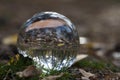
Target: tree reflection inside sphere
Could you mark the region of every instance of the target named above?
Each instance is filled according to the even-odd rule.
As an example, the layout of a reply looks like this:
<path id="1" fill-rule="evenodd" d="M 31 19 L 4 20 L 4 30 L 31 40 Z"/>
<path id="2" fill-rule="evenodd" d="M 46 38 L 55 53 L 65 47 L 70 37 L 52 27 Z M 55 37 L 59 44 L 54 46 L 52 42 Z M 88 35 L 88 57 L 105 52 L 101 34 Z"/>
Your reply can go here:
<path id="1" fill-rule="evenodd" d="M 18 49 L 20 54 L 21 54 L 25 57 L 27 56 L 33 60 L 36 67 L 40 69 L 42 69 L 43 72 L 48 72 L 51 70 L 60 70 L 65 67 L 69 67 L 73 64 L 79 49 L 79 39 L 78 34 L 75 27 L 71 22 L 69 19 L 62 15 L 58 13 L 54 12 L 42 12 L 37 14 L 36 14 L 31 18 L 24 23 L 20 30 L 17 43 Z"/>

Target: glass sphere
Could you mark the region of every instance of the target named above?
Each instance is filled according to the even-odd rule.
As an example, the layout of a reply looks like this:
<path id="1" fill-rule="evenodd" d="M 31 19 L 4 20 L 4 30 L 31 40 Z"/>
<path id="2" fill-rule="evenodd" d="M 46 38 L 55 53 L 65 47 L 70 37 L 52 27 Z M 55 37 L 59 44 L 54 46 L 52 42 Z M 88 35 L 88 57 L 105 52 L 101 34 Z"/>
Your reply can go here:
<path id="1" fill-rule="evenodd" d="M 45 72 L 49 72 L 51 70 L 60 70 L 65 67 L 70 67 L 74 62 L 79 49 L 79 39 L 78 34 L 75 27 L 68 18 L 58 13 L 54 12 L 42 12 L 37 14 L 36 14 L 31 18 L 26 21 L 21 28 L 19 34 L 17 44 L 18 49 L 19 53 L 23 55 L 24 57 L 28 57 L 32 59 L 34 62 L 35 66 L 39 68 L 40 69 Z"/>

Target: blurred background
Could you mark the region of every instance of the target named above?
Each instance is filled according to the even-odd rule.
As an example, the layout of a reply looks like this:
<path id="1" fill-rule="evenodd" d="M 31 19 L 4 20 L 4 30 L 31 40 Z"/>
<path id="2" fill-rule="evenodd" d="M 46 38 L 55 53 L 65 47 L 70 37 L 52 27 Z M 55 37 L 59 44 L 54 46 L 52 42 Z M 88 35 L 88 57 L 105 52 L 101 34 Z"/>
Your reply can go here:
<path id="1" fill-rule="evenodd" d="M 42 11 L 53 11 L 58 12 L 66 16 L 71 19 L 78 29 L 79 33 L 80 36 L 84 36 L 89 38 L 90 41 L 93 41 L 98 42 L 96 41 L 103 42 L 111 42 L 111 43 L 115 42 L 119 42 L 119 37 L 120 15 L 120 1 L 118 0 L 56 0 L 47 0 L 49 1 L 38 0 L 32 1 L 34 0 L 1 0 L 0 5 L 0 36 L 6 35 L 8 34 L 17 32 L 21 26 L 26 20 L 30 18 L 36 13 L 38 13 Z"/>
<path id="2" fill-rule="evenodd" d="M 30 18 L 36 13 L 38 13 L 42 11 L 54 11 L 62 14 L 66 16 L 71 19 L 71 20 L 75 25 L 76 26 L 80 36 L 86 38 L 89 43 L 96 44 L 91 48 L 95 47 L 97 51 L 97 52 L 101 50 L 104 51 L 105 48 L 106 52 L 105 50 L 106 55 L 109 51 L 109 54 L 117 50 L 118 53 L 120 50 L 120 35 L 119 37 L 120 31 L 120 0 L 33 0 L 1 0 L 0 3 L 0 39 L 2 39 L 4 37 L 14 34 L 16 34 L 19 30 L 21 26 L 26 20 Z M 117 53 L 117 58 L 120 58 L 120 54 Z M 109 50 L 112 50 L 110 53 Z"/>

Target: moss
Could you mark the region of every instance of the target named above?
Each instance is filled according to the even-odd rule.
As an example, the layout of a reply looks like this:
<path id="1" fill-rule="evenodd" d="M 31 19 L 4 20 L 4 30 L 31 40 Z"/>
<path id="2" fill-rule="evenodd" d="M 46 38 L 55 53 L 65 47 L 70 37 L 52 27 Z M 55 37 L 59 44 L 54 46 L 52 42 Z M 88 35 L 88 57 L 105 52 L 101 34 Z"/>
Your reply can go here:
<path id="1" fill-rule="evenodd" d="M 21 56 L 20 57 L 18 61 L 15 61 L 15 60 L 10 63 L 10 65 L 6 64 L 0 64 L 0 80 L 3 80 L 6 76 L 7 74 L 8 78 L 13 78 L 11 79 L 15 78 L 17 80 L 38 80 L 39 78 L 43 78 L 50 75 L 58 75 L 63 72 L 64 74 L 63 76 L 57 79 L 58 80 L 75 80 L 75 75 L 74 77 L 72 73 L 69 73 L 69 70 L 65 68 L 64 68 L 60 71 L 51 70 L 48 74 L 46 74 L 44 73 L 39 76 L 37 76 L 30 78 L 20 78 L 14 74 L 16 74 L 16 72 L 23 71 L 27 66 L 32 65 L 32 60 L 28 58 L 25 58 Z M 92 59 L 84 59 L 78 62 L 72 67 L 71 68 L 75 67 L 82 68 L 86 70 L 91 70 L 93 72 L 98 71 L 102 71 L 109 70 L 115 72 L 119 72 L 120 70 L 120 68 L 118 68 L 113 65 L 112 64 L 101 61 L 96 60 Z"/>
<path id="2" fill-rule="evenodd" d="M 98 60 L 94 59 L 96 60 L 92 59 L 91 59 L 87 58 L 89 59 L 84 59 L 78 62 L 73 66 L 76 67 L 87 69 L 100 70 L 110 70 L 114 72 L 116 72 L 120 71 L 120 68 L 119 68 L 115 66 L 111 63 L 109 63 Z"/>
<path id="3" fill-rule="evenodd" d="M 16 74 L 16 72 L 22 71 L 28 66 L 32 64 L 32 60 L 28 58 L 25 58 L 21 56 L 17 62 L 15 61 L 17 60 L 12 61 L 12 63 L 6 64 L 0 64 L 0 80 L 3 80 L 5 77 L 9 79 L 13 79 L 13 78 L 17 80 L 38 80 L 38 77 L 28 78 L 30 79 L 26 78 L 28 79 L 24 78 L 19 78 Z"/>
<path id="4" fill-rule="evenodd" d="M 78 63 L 80 67 L 92 68 L 97 69 L 101 69 L 105 68 L 105 64 L 101 62 L 91 61 L 85 60 L 83 60 Z"/>

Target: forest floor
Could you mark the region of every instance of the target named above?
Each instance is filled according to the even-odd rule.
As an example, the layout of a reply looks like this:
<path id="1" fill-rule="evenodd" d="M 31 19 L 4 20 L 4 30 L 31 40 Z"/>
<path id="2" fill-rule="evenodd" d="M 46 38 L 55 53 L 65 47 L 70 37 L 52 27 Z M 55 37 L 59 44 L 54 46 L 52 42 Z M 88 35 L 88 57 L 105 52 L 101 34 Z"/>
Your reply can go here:
<path id="1" fill-rule="evenodd" d="M 0 80 L 120 80 L 120 68 L 113 65 L 113 64 L 106 62 L 105 62 L 102 60 L 100 60 L 92 56 L 89 56 L 79 61 L 74 64 L 69 68 L 67 69 L 63 69 L 60 71 L 52 71 L 48 74 L 45 74 L 43 73 L 34 66 L 33 65 L 33 61 L 29 58 L 26 57 L 26 58 L 19 54 L 15 45 L 3 45 L 1 42 L 0 53 Z"/>

